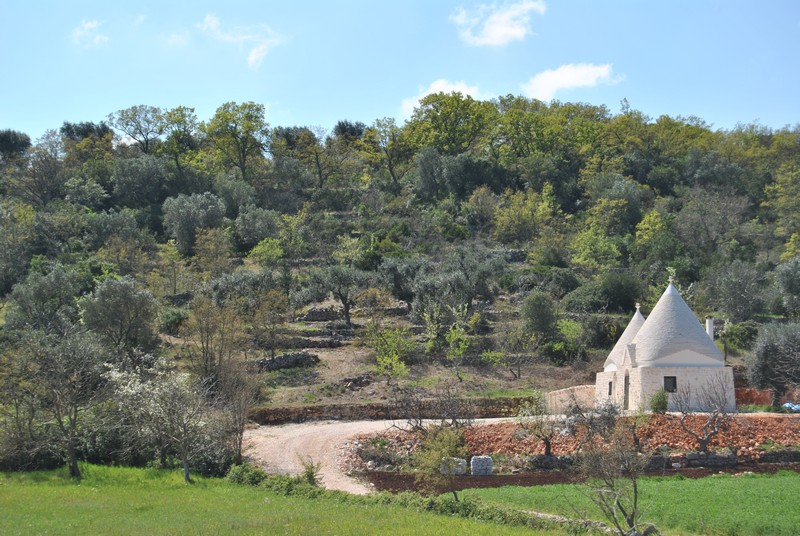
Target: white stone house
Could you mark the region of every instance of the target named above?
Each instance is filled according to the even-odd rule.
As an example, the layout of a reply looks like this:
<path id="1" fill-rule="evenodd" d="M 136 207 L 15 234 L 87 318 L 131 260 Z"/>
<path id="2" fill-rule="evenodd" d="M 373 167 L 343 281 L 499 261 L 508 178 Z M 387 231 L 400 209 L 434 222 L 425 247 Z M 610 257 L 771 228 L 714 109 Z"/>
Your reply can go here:
<path id="1" fill-rule="evenodd" d="M 705 331 L 670 279 L 669 285 L 647 318 L 640 313 L 639 307 L 605 362 L 603 371 L 596 375 L 595 398 L 598 403 L 610 400 L 624 410 L 648 410 L 651 397 L 662 388 L 669 392 L 669 410 L 677 409 L 675 398 L 679 390 L 688 390 L 691 410 L 701 411 L 709 409 L 706 394 L 713 391 L 724 396 L 727 410 L 735 410 L 735 396 L 732 368 L 725 366 L 724 358 L 713 341 L 713 320 L 707 320 Z"/>

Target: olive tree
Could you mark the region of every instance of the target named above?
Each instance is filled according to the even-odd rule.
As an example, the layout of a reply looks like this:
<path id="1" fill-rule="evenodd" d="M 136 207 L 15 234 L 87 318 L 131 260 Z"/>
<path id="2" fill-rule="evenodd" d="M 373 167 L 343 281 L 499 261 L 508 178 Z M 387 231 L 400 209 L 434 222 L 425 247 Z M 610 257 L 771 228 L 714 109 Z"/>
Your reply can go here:
<path id="1" fill-rule="evenodd" d="M 158 311 L 158 303 L 149 291 L 137 285 L 133 278 L 127 276 L 119 279 L 106 279 L 95 288 L 94 292 L 81 300 L 80 305 L 82 320 L 87 327 L 104 337 L 112 346 L 130 353 L 135 347 L 147 352 L 153 349 L 157 343 L 152 326 Z"/>
<path id="2" fill-rule="evenodd" d="M 213 194 L 207 192 L 203 194 L 180 195 L 166 199 L 163 206 L 165 230 L 175 239 L 178 251 L 185 256 L 190 256 L 194 251 L 197 230 L 221 227 L 225 214 L 225 206 L 223 201 Z"/>
<path id="3" fill-rule="evenodd" d="M 761 388 L 772 388 L 779 394 L 785 392 L 788 386 L 800 384 L 800 323 L 788 323 L 786 324 L 766 324 L 760 330 L 751 353 L 747 361 L 747 371 L 749 379 L 754 386 Z"/>

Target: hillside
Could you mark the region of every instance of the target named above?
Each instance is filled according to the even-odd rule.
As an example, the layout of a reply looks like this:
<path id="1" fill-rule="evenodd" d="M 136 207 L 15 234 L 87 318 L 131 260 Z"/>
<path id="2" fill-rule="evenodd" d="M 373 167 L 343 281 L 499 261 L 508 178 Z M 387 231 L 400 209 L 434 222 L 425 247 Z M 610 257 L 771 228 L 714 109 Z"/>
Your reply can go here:
<path id="1" fill-rule="evenodd" d="M 109 123 L 67 122 L 34 142 L 23 132 L 0 130 L 0 292 L 2 296 L 0 432 L 4 467 L 48 466 L 66 459 L 76 473 L 79 459 L 135 463 L 179 461 L 205 472 L 218 473 L 239 457 L 243 424 L 252 408 L 444 398 L 511 396 L 590 382 L 639 301 L 647 313 L 671 275 L 694 312 L 718 318 L 720 343 L 733 363 L 745 365 L 738 379 L 782 392 L 800 379 L 792 351 L 775 361 L 778 373 L 753 364 L 773 339 L 789 350 L 796 344 L 800 239 L 797 199 L 800 138 L 796 127 L 773 130 L 752 123 L 727 131 L 713 129 L 699 118 L 649 117 L 627 107 L 616 114 L 601 106 L 508 96 L 485 102 L 457 93 L 427 95 L 404 125 L 382 119 L 369 125 L 342 119 L 330 132 L 305 126 L 269 125 L 263 104 L 224 102 L 211 118 L 200 118 L 188 107 L 165 110 L 143 105 L 110 113 Z M 200 452 L 186 445 L 216 445 Z"/>

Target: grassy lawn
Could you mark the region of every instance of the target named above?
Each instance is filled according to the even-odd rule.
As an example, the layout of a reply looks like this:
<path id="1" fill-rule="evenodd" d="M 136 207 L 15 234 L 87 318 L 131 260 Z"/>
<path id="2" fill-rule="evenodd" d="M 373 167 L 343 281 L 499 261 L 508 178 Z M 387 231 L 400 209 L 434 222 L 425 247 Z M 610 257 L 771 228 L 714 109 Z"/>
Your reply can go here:
<path id="1" fill-rule="evenodd" d="M 489 535 L 534 534 L 528 528 L 503 526 L 421 512 L 396 506 L 342 504 L 333 497 L 310 499 L 280 496 L 257 488 L 233 484 L 223 480 L 198 478 L 193 485 L 183 484 L 180 472 L 83 465 L 84 478 L 80 483 L 67 479 L 64 471 L 0 474 L 0 534 L 297 534 L 393 534 L 424 535 L 428 534 Z"/>
<path id="2" fill-rule="evenodd" d="M 677 477 L 643 479 L 641 505 L 645 510 L 644 519 L 653 523 L 666 534 L 783 535 L 797 535 L 800 527 L 800 473 L 782 472 L 775 475 L 744 475 L 740 476 L 720 475 L 696 480 Z M 570 517 L 583 517 L 600 520 L 599 514 L 577 485 L 559 485 L 524 488 L 512 487 L 464 491 L 464 495 L 523 509 L 561 514 Z"/>

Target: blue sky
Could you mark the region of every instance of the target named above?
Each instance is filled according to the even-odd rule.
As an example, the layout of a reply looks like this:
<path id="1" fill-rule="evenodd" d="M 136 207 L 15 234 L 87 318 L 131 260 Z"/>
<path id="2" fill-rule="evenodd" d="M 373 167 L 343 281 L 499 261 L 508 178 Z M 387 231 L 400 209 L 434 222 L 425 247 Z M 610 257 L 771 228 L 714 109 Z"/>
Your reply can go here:
<path id="1" fill-rule="evenodd" d="M 508 94 L 604 105 L 617 114 L 622 98 L 649 116 L 698 116 L 718 130 L 754 122 L 774 128 L 800 123 L 800 2 L 793 0 L 514 0 L 502 2 L 432 0 L 246 1 L 28 1 L 0 0 L 0 72 L 4 81 L 0 95 L 0 127 L 27 132 L 33 140 L 66 121 L 101 121 L 114 111 L 143 103 L 167 109 L 180 105 L 194 107 L 200 120 L 208 120 L 221 103 L 253 101 L 266 105 L 268 122 L 274 126 L 319 126 L 329 130 L 340 119 L 370 123 L 381 117 L 407 118 L 417 100 L 429 92 L 458 90 L 484 100 Z"/>

